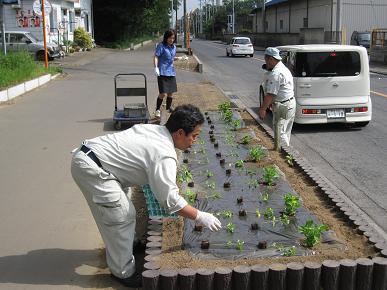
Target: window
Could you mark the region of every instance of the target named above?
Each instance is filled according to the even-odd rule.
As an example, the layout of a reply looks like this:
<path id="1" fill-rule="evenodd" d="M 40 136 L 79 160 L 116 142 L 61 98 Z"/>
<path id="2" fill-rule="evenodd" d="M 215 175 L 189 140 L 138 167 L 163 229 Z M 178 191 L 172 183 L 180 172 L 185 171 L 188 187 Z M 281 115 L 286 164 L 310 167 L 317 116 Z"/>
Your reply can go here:
<path id="1" fill-rule="evenodd" d="M 250 39 L 235 39 L 234 44 L 250 44 L 250 42 L 251 44 Z"/>
<path id="2" fill-rule="evenodd" d="M 10 43 L 22 43 L 23 41 L 23 36 L 24 36 L 23 34 L 19 34 L 11 33 L 10 36 Z"/>
<path id="3" fill-rule="evenodd" d="M 280 30 L 284 29 L 283 28 L 283 20 L 280 20 Z"/>
<path id="4" fill-rule="evenodd" d="M 308 18 L 303 18 L 303 28 L 307 28 L 308 26 Z"/>
<path id="5" fill-rule="evenodd" d="M 352 51 L 343 51 L 337 52 L 331 51 L 333 52 L 298 52 L 296 58 L 296 66 L 294 74 L 295 77 L 328 77 L 351 76 L 355 76 L 360 74 L 361 68 L 360 57 L 359 53 Z"/>
<path id="6" fill-rule="evenodd" d="M 68 12 L 69 16 L 69 31 L 72 32 L 74 31 L 74 13 L 71 11 Z"/>

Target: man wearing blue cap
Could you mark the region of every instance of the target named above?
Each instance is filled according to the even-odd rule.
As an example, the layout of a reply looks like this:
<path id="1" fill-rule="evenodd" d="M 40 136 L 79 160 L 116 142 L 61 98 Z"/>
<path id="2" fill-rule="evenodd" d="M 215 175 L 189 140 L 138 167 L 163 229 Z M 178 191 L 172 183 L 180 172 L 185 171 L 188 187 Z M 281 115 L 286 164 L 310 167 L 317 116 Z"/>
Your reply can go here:
<path id="1" fill-rule="evenodd" d="M 266 110 L 273 104 L 274 111 L 273 114 L 273 122 L 274 124 L 278 123 L 280 140 L 289 146 L 292 127 L 295 115 L 296 105 L 294 95 L 293 76 L 289 70 L 281 61 L 281 57 L 277 48 L 269 47 L 265 51 L 265 56 L 266 68 L 269 72 L 265 84 L 265 94 L 263 102 L 259 109 L 259 117 L 263 120 L 266 116 Z"/>

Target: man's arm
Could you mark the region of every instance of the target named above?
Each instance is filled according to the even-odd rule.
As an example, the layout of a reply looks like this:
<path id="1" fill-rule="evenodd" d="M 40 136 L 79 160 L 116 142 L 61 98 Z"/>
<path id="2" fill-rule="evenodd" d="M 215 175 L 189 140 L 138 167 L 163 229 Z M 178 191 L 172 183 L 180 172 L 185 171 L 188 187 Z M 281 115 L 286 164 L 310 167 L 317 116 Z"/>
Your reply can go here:
<path id="1" fill-rule="evenodd" d="M 273 101 L 274 97 L 274 95 L 267 93 L 264 98 L 263 105 L 262 103 L 258 113 L 261 120 L 264 120 L 266 116 L 266 110 L 269 108 Z"/>
<path id="2" fill-rule="evenodd" d="M 185 207 L 178 211 L 176 213 L 181 216 L 185 218 L 194 219 L 197 217 L 198 210 L 190 205 L 186 205 Z"/>

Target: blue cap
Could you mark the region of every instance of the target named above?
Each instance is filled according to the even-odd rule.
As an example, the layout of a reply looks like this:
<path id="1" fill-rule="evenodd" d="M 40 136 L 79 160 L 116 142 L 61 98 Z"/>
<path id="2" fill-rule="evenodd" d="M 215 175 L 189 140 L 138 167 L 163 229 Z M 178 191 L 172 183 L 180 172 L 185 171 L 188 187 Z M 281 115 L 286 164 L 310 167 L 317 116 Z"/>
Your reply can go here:
<path id="1" fill-rule="evenodd" d="M 270 56 L 278 60 L 282 60 L 281 55 L 280 57 L 279 50 L 277 48 L 271 47 L 267 47 L 265 51 L 265 55 Z"/>

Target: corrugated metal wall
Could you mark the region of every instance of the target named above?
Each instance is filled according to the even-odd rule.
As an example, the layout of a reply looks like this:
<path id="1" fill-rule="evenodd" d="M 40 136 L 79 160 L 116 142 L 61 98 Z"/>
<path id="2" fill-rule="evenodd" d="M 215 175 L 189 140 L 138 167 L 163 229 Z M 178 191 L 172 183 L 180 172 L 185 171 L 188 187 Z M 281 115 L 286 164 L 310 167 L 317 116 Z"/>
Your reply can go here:
<path id="1" fill-rule="evenodd" d="M 353 31 L 369 31 L 375 28 L 387 28 L 387 0 L 344 0 L 342 6 L 342 28 L 346 33 L 346 43 L 349 43 Z"/>

